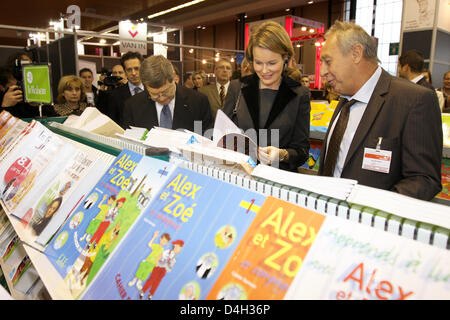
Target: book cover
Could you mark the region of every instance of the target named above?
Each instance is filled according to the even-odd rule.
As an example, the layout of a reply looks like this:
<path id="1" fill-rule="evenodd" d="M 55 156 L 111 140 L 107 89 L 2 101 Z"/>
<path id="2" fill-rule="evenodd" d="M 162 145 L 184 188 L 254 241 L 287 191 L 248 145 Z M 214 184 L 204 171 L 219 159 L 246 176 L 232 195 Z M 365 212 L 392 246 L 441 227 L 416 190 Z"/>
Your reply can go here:
<path id="1" fill-rule="evenodd" d="M 232 255 L 240 240 L 263 204 L 265 196 L 183 168 L 177 168 L 153 202 L 134 224 L 132 228 L 83 295 L 82 299 L 164 299 L 168 300 L 185 299 L 199 300 L 204 299 L 225 265 Z"/>
<path id="2" fill-rule="evenodd" d="M 302 266 L 288 290 L 285 299 L 358 300 L 364 299 L 383 300 L 450 299 L 448 280 L 450 273 L 450 252 L 446 250 L 364 225 L 328 215 L 303 263 Z"/>
<path id="3" fill-rule="evenodd" d="M 142 211 L 146 207 L 170 174 L 174 167 L 170 163 L 138 154 L 129 150 L 124 149 L 116 158 L 112 164 L 90 192 L 87 197 L 83 200 L 49 243 L 44 252 L 62 278 L 74 297 L 78 296 L 79 294 L 91 280 Z"/>
<path id="4" fill-rule="evenodd" d="M 441 192 L 436 195 L 436 197 L 441 199 L 450 200 L 450 159 L 444 158 L 442 158 L 441 165 L 441 178 L 442 188 Z"/>
<path id="5" fill-rule="evenodd" d="M 309 157 L 308 160 L 300 167 L 313 170 L 318 171 L 319 167 L 319 162 L 320 154 L 322 150 L 323 146 L 323 142 L 321 141 L 315 140 L 311 140 L 310 143 Z"/>
<path id="6" fill-rule="evenodd" d="M 36 215 L 31 226 L 33 232 L 37 237 L 35 241 L 42 246 L 46 245 L 64 222 L 68 219 L 78 205 L 87 197 L 88 193 L 102 177 L 108 168 L 107 164 L 100 160 L 94 160 L 84 173 L 80 174 L 81 178 L 76 185 L 72 186 L 73 191 L 70 195 L 65 195 L 61 196 L 64 200 L 61 204 L 59 209 L 49 219 L 45 217 L 45 213 L 52 203 L 56 199 L 53 195 L 57 196 L 53 191 L 59 190 L 57 192 L 59 195 L 63 189 L 58 190 L 58 183 L 54 184 L 53 189 L 49 189 L 38 204 L 36 209 L 40 210 L 36 219 Z M 64 187 L 67 183 L 63 182 L 59 184 Z M 46 219 L 47 221 L 43 223 L 41 219 Z M 86 161 L 83 161 L 84 165 L 88 165 Z M 90 161 L 87 157 L 84 159 Z M 47 225 L 42 226 L 42 223 Z"/>
<path id="7" fill-rule="evenodd" d="M 304 259 L 314 242 L 324 220 L 325 216 L 276 198 L 268 197 L 250 226 L 207 297 L 208 300 L 277 300 L 282 299 L 301 266 Z"/>
<path id="8" fill-rule="evenodd" d="M 9 212 L 21 220 L 33 205 L 37 198 L 41 197 L 43 192 L 64 167 L 77 149 L 71 144 L 61 139 L 51 131 L 44 127 L 41 134 L 46 137 L 44 141 L 37 136 L 32 140 L 29 139 L 21 144 L 20 150 L 15 156 L 16 159 L 9 157 L 13 163 L 7 170 L 4 177 L 5 181 L 13 181 L 15 177 L 18 177 L 9 189 L 3 196 L 4 203 Z"/>
<path id="9" fill-rule="evenodd" d="M 8 112 L 6 110 L 2 110 L 0 113 L 0 128 L 2 128 L 4 124 L 8 121 L 8 119 L 12 117 L 12 115 Z"/>
<path id="10" fill-rule="evenodd" d="M 26 122 L 19 119 L 17 122 L 15 122 L 14 126 L 10 128 L 0 140 L 0 156 L 6 150 L 7 150 L 10 145 L 17 139 L 19 139 L 21 132 L 29 125 Z"/>
<path id="11" fill-rule="evenodd" d="M 0 127 L 0 139 L 4 137 L 4 135 L 8 133 L 8 132 L 19 120 L 19 119 L 15 117 L 11 117 L 2 125 L 4 126 Z"/>

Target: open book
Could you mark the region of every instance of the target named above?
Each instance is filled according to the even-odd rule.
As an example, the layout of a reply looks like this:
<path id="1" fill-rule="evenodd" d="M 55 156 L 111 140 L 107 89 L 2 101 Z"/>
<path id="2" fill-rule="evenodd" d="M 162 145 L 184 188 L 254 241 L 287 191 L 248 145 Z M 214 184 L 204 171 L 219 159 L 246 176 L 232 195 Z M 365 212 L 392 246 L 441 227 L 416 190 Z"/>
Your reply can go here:
<path id="1" fill-rule="evenodd" d="M 115 137 L 115 133 L 124 134 L 124 129 L 122 128 L 110 118 L 102 113 L 95 107 L 87 107 L 84 111 L 80 116 L 71 115 L 65 120 L 64 125 L 70 127 L 110 137 Z"/>

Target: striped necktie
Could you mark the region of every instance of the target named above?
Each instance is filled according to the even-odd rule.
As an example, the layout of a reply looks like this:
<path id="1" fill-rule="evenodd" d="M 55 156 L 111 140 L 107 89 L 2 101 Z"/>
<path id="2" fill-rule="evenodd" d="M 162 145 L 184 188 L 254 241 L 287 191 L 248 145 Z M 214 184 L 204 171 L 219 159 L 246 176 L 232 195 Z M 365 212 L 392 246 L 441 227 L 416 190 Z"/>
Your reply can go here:
<path id="1" fill-rule="evenodd" d="M 160 116 L 160 127 L 169 128 L 167 129 L 172 129 L 172 116 L 170 108 L 168 105 L 164 105 L 161 111 Z"/>
<path id="2" fill-rule="evenodd" d="M 324 163 L 323 176 L 333 176 L 337 159 L 339 153 L 340 145 L 348 123 L 349 117 L 350 107 L 357 101 L 353 99 L 348 101 L 345 97 L 342 101 L 343 105 L 340 112 L 339 117 L 337 121 L 331 136 L 329 145 L 327 146 L 326 153 L 326 157 Z"/>

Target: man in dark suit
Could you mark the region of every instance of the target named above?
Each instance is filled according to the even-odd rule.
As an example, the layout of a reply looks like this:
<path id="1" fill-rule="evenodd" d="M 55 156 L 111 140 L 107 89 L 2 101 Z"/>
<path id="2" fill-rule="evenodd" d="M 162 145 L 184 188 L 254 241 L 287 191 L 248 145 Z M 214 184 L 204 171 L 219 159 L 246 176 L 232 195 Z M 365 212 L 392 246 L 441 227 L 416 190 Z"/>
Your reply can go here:
<path id="1" fill-rule="evenodd" d="M 206 130 L 213 126 L 213 122 L 207 96 L 190 89 L 175 84 L 173 67 L 169 60 L 160 55 L 149 57 L 143 61 L 140 72 L 140 76 L 144 85 L 146 90 L 134 96 L 126 101 L 123 116 L 122 127 L 127 128 L 130 126 L 143 127 L 150 129 L 156 126 L 172 129 L 176 129 L 183 128 L 201 134 Z"/>
<path id="2" fill-rule="evenodd" d="M 138 52 L 128 52 L 122 56 L 120 60 L 128 80 L 127 84 L 116 88 L 111 92 L 108 98 L 107 115 L 114 121 L 119 124 L 123 123 L 123 113 L 125 101 L 136 94 L 144 91 L 144 87 L 141 81 L 139 72 L 143 58 Z"/>
<path id="3" fill-rule="evenodd" d="M 372 38 L 359 26 L 349 23 L 337 21 L 326 34 L 326 41 L 321 53 L 321 75 L 342 96 L 348 99 L 349 103 L 341 100 L 334 113 L 329 125 L 320 159 L 319 175 L 356 179 L 360 184 L 391 191 L 424 200 L 431 200 L 441 189 L 441 162 L 443 139 L 441 117 L 436 94 L 430 90 L 416 85 L 408 81 L 391 76 L 378 65 L 376 45 Z"/>
<path id="4" fill-rule="evenodd" d="M 424 65 L 424 59 L 423 55 L 419 52 L 415 50 L 409 50 L 404 53 L 399 57 L 398 70 L 399 76 L 420 85 L 430 89 L 434 90 L 434 88 L 426 79 L 422 72 Z"/>

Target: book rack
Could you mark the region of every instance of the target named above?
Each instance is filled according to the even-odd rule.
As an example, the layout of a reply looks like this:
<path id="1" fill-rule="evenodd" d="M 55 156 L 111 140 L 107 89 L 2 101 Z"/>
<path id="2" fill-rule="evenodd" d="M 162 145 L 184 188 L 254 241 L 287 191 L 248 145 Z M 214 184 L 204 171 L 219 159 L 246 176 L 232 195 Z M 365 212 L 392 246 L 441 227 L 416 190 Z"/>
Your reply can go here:
<path id="1" fill-rule="evenodd" d="M 404 218 L 392 212 L 387 212 L 374 208 L 332 198 L 305 190 L 284 185 L 271 181 L 250 176 L 243 171 L 232 167 L 200 164 L 181 158 L 177 154 L 170 157 L 157 157 L 171 162 L 177 165 L 194 171 L 265 195 L 269 195 L 315 211 L 326 215 L 330 215 L 353 221 L 424 243 L 446 249 L 450 249 L 450 230 L 444 227 Z M 112 162 L 117 154 L 125 148 L 145 155 L 148 147 L 135 142 L 105 137 L 76 129 L 72 129 L 55 122 L 50 122 L 46 125 L 53 131 L 83 148 L 93 148 L 97 150 L 100 157 Z M 62 279 L 37 245 L 28 242 L 24 228 L 18 220 L 5 210 L 15 231 L 19 236 L 24 249 L 30 258 L 41 279 L 48 291 L 52 299 L 64 300 L 72 298 L 69 290 Z M 17 292 L 11 295 L 17 299 L 26 299 L 26 297 Z M 0 260 L 0 265 L 4 272 L 8 269 L 2 265 Z M 8 282 L 9 287 L 14 291 L 13 286 Z M 6 208 L 1 201 L 2 208 Z"/>

